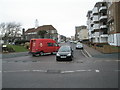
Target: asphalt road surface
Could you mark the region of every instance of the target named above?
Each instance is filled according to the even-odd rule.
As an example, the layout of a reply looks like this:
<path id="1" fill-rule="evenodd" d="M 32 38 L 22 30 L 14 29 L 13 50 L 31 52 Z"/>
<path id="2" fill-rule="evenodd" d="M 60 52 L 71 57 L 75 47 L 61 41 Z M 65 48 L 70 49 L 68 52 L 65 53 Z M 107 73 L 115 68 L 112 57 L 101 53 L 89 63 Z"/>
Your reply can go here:
<path id="1" fill-rule="evenodd" d="M 22 56 L 18 57 L 4 58 L 2 61 L 3 76 L 2 77 L 3 88 L 117 88 L 118 86 L 118 71 L 119 73 L 118 66 L 118 60 L 110 60 L 101 58 L 89 57 L 88 56 L 84 51 L 85 50 L 76 50 L 74 44 L 68 44 L 71 45 L 74 50 L 74 57 L 73 61 L 65 61 L 57 62 L 55 56 L 56 55 L 50 55 L 48 54 L 44 56 L 37 57 L 33 57 L 29 55 Z"/>

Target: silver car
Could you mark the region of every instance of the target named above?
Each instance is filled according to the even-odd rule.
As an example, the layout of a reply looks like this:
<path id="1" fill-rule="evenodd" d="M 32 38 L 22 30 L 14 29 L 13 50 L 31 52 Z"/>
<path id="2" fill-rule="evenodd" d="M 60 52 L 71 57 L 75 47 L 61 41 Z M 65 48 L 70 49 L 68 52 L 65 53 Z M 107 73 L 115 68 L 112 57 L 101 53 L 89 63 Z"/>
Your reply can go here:
<path id="1" fill-rule="evenodd" d="M 76 49 L 83 49 L 83 44 L 79 42 L 79 43 L 76 44 Z"/>

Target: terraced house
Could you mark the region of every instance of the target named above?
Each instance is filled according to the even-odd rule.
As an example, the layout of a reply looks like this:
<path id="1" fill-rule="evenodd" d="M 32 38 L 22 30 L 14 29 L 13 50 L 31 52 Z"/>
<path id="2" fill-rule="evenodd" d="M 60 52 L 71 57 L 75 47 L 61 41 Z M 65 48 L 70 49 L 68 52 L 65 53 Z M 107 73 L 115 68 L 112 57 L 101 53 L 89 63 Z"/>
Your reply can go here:
<path id="1" fill-rule="evenodd" d="M 42 38 L 40 34 L 37 33 L 40 31 L 46 31 L 45 36 L 44 34 L 44 38 L 49 38 L 53 39 L 57 41 L 58 39 L 58 34 L 56 29 L 51 25 L 42 25 L 44 26 L 40 26 L 36 28 L 30 28 L 25 32 L 25 36 L 26 40 L 29 40 L 33 38 Z"/>
<path id="2" fill-rule="evenodd" d="M 93 9 L 88 11 L 87 16 L 87 27 L 89 34 L 89 41 L 91 44 L 92 45 L 96 47 L 95 45 L 101 46 L 106 45 L 108 45 L 107 48 L 109 47 L 110 52 L 114 51 L 114 52 L 119 52 L 118 48 L 117 48 L 116 51 L 115 51 L 111 48 L 113 48 L 119 47 L 120 45 L 120 1 L 116 2 L 112 2 L 112 0 L 108 2 L 109 1 L 104 0 L 100 2 L 98 2 L 96 3 Z"/>

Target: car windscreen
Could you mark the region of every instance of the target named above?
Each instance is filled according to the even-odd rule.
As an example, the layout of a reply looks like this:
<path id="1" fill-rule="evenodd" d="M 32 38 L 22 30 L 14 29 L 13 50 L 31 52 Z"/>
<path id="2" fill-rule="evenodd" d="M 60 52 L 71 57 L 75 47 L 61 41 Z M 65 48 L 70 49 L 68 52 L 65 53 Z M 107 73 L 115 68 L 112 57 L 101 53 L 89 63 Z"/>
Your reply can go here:
<path id="1" fill-rule="evenodd" d="M 70 47 L 61 47 L 59 50 L 59 52 L 70 52 Z"/>
<path id="2" fill-rule="evenodd" d="M 82 45 L 82 43 L 77 43 L 77 45 Z"/>

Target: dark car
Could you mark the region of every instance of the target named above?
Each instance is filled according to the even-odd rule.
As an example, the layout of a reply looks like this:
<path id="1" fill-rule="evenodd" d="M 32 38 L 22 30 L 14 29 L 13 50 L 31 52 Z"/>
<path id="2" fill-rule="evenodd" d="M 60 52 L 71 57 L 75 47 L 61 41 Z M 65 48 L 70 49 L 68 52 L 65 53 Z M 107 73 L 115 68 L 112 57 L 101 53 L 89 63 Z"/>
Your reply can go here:
<path id="1" fill-rule="evenodd" d="M 69 46 L 61 46 L 56 55 L 56 60 L 58 61 L 62 60 L 66 60 L 69 61 L 67 60 L 72 61 L 73 57 L 73 51 L 71 47 Z"/>

